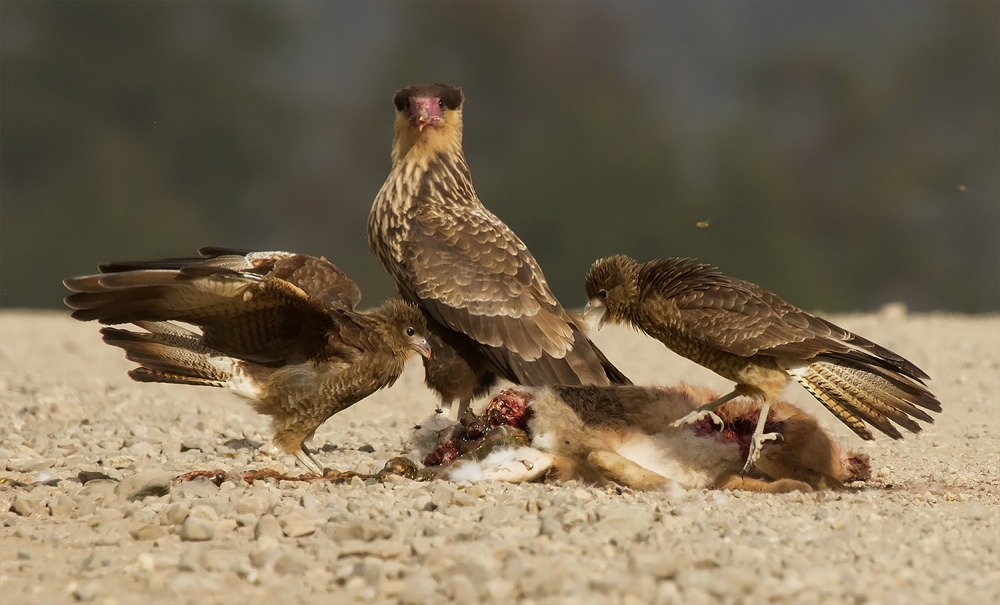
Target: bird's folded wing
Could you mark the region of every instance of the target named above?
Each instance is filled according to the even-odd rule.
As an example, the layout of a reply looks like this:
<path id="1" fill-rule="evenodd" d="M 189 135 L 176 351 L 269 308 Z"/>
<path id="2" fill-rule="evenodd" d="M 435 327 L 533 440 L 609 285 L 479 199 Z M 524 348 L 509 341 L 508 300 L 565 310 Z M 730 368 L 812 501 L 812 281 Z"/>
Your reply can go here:
<path id="1" fill-rule="evenodd" d="M 810 359 L 818 355 L 833 355 L 864 363 L 873 363 L 889 370 L 901 373 L 919 382 L 928 377 L 922 370 L 896 353 L 821 318 L 801 310 L 772 293 L 754 284 L 733 279 L 730 286 L 715 285 L 680 295 L 675 299 L 684 324 L 688 326 L 691 335 L 703 343 L 743 356 L 762 354 L 799 359 Z"/>
<path id="2" fill-rule="evenodd" d="M 474 213 L 467 216 L 418 216 L 407 243 L 408 266 L 413 269 L 408 281 L 414 296 L 424 302 L 425 307 L 435 320 L 490 347 L 504 347 L 528 361 L 538 360 L 543 354 L 560 359 L 573 349 L 578 331 L 550 291 L 538 266 L 522 242 L 508 229 L 489 214 Z"/>
<path id="3" fill-rule="evenodd" d="M 748 357 L 759 353 L 803 359 L 810 358 L 822 353 L 847 353 L 851 347 L 843 341 L 850 333 L 792 306 L 771 293 L 751 284 L 732 280 L 732 285 L 713 284 L 703 288 L 692 288 L 674 298 L 682 323 L 689 334 L 700 342 L 734 354 Z"/>

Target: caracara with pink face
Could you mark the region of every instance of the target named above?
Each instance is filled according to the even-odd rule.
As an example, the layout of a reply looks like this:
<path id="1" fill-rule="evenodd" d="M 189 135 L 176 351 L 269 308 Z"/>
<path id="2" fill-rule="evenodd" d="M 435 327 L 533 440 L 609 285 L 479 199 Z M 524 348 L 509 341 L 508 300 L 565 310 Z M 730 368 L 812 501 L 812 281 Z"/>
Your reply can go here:
<path id="1" fill-rule="evenodd" d="M 403 88 L 393 96 L 396 116 L 391 156 L 393 166 L 373 205 L 368 220 L 368 243 L 383 266 L 393 277 L 402 296 L 422 307 L 428 319 L 434 356 L 425 362 L 427 385 L 438 392 L 445 404 L 460 402 L 460 410 L 491 387 L 499 377 L 524 386 L 628 384 L 628 379 L 617 370 L 577 327 L 550 290 L 541 269 L 522 241 L 499 219 L 483 206 L 475 192 L 462 147 L 462 115 L 464 98 L 461 89 L 441 83 Z"/>

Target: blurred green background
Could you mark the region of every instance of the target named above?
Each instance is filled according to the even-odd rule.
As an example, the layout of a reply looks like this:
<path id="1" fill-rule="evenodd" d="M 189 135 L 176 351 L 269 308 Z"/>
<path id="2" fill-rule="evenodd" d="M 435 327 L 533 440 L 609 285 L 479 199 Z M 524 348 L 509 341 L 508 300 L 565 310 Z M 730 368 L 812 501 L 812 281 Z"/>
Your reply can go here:
<path id="1" fill-rule="evenodd" d="M 3 0 L 0 14 L 0 307 L 60 307 L 63 276 L 92 272 L 98 262 L 185 255 L 204 245 L 291 250 L 326 256 L 357 279 L 370 306 L 393 292 L 392 284 L 366 248 L 365 221 L 372 200 L 388 172 L 395 88 L 433 80 L 461 85 L 466 92 L 466 152 L 481 199 L 527 242 L 566 307 L 583 305 L 582 277 L 594 258 L 618 252 L 648 258 L 690 254 L 767 287 L 808 310 L 867 310 L 897 300 L 913 309 L 988 312 L 1000 310 L 1000 2 L 585 2 L 28 2 Z"/>

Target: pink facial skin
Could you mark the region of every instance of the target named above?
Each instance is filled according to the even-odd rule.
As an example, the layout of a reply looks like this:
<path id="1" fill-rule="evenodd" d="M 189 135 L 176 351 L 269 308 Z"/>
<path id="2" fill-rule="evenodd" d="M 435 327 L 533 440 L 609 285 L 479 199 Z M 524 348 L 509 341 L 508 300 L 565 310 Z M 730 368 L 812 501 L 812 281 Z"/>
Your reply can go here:
<path id="1" fill-rule="evenodd" d="M 410 121 L 422 132 L 425 127 L 429 125 L 434 126 L 439 125 L 443 118 L 441 108 L 441 100 L 435 97 L 413 97 L 409 99 L 409 113 Z"/>

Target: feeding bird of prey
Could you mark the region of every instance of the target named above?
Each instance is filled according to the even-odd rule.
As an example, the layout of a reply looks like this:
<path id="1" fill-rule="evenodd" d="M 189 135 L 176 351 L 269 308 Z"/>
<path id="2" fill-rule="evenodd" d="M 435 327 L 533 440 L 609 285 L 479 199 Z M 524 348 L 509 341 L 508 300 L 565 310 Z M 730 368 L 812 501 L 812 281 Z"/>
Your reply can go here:
<path id="1" fill-rule="evenodd" d="M 629 325 L 660 341 L 671 350 L 737 383 L 732 392 L 704 405 L 674 424 L 691 423 L 708 416 L 721 425 L 713 410 L 738 395 L 758 399 L 762 404 L 744 471 L 758 459 L 763 442 L 781 437 L 776 433 L 764 433 L 768 410 L 792 377 L 865 441 L 874 439 L 866 423 L 896 440 L 903 437 L 893 422 L 916 434 L 922 429 L 915 419 L 931 423 L 934 419 L 923 410 L 941 412 L 941 404 L 923 383 L 930 377 L 911 362 L 889 350 L 796 307 L 756 284 L 725 276 L 712 267 L 687 258 L 656 260 L 641 264 L 625 255 L 596 260 L 586 276 L 588 315 L 600 313 L 599 326 L 608 321 Z"/>
<path id="2" fill-rule="evenodd" d="M 497 377 L 527 386 L 629 384 L 628 379 L 612 365 L 570 318 L 550 289 L 540 267 L 523 242 L 501 220 L 485 208 L 477 196 L 462 147 L 464 97 L 460 88 L 442 84 L 407 87 L 395 93 L 393 100 L 396 111 L 389 175 L 375 199 L 368 218 L 368 243 L 373 252 L 393 278 L 402 297 L 420 306 L 426 315 L 436 355 L 452 363 L 437 365 L 433 359 L 424 364 L 428 386 L 437 391 L 446 405 L 459 401 L 459 414 L 477 396 L 488 390 Z"/>
<path id="3" fill-rule="evenodd" d="M 133 324 L 143 331 L 102 328 L 104 342 L 124 349 L 127 358 L 140 366 L 128 372 L 132 380 L 223 387 L 250 400 L 256 410 L 272 418 L 274 446 L 298 459 L 310 471 L 322 475 L 322 467 L 303 445 L 328 418 L 396 381 L 412 354 L 431 355 L 424 316 L 415 305 L 394 298 L 365 313 L 354 310 L 362 295 L 353 280 L 326 259 L 285 252 L 250 252 L 204 247 L 201 257 L 115 263 L 100 266 L 100 274 L 69 278 L 63 284 L 74 293 L 64 300 L 77 320 L 97 320 L 103 324 Z M 199 333 L 174 322 L 197 325 Z"/>

